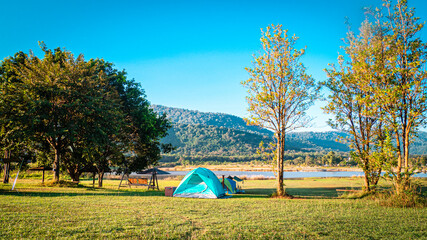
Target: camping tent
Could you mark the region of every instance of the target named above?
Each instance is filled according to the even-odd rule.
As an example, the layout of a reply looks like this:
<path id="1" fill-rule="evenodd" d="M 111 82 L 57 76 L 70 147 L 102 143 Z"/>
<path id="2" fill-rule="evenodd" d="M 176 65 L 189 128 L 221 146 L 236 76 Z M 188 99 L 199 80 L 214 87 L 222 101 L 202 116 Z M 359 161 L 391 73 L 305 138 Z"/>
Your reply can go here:
<path id="1" fill-rule="evenodd" d="M 225 193 L 220 182 L 214 173 L 208 169 L 204 168 L 196 168 L 188 173 L 181 182 L 177 188 L 174 192 L 173 196 L 176 197 L 201 198 L 220 198 L 225 196 Z"/>
<path id="2" fill-rule="evenodd" d="M 236 185 L 236 181 L 235 181 L 231 178 L 230 177 L 226 178 L 220 179 L 221 184 L 222 183 L 224 179 L 224 191 L 225 191 L 229 194 L 233 194 L 237 193 Z"/>
<path id="3" fill-rule="evenodd" d="M 234 182 L 235 180 L 237 185 L 236 189 L 237 193 L 244 193 L 246 192 L 242 189 L 243 187 L 243 180 L 236 176 L 233 177 Z M 241 185 L 239 186 L 238 182 L 239 183 L 240 181 Z"/>

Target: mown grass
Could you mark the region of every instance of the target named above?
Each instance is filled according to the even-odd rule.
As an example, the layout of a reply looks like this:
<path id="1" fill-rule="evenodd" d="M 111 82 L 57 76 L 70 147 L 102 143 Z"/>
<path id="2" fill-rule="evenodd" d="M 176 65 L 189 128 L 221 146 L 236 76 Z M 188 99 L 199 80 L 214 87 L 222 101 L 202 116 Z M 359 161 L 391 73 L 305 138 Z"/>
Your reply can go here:
<path id="1" fill-rule="evenodd" d="M 53 185 L 45 186 L 40 184 L 40 180 L 23 179 L 18 182 L 16 191 L 10 191 L 11 185 L 0 184 L 0 238 L 6 239 L 23 238 L 79 238 L 92 239 L 97 238 L 185 239 L 281 239 L 285 238 L 296 239 L 425 239 L 427 226 L 427 210 L 423 208 L 394 208 L 379 206 L 375 201 L 363 199 L 343 199 L 337 198 L 336 188 L 359 189 L 363 181 L 359 178 L 351 178 L 333 179 L 318 179 L 290 180 L 285 181 L 288 192 L 296 196 L 296 199 L 274 199 L 266 197 L 275 191 L 274 180 L 258 180 L 246 181 L 244 185 L 247 194 L 237 195 L 227 199 L 192 199 L 164 197 L 164 191 L 148 191 L 143 188 L 117 190 L 118 180 L 106 180 L 104 189 L 92 188 L 91 181 L 87 180 L 74 187 L 60 187 Z M 160 180 L 161 190 L 166 186 L 177 186 L 180 181 L 168 180 Z M 382 187 L 388 187 L 383 182 Z"/>

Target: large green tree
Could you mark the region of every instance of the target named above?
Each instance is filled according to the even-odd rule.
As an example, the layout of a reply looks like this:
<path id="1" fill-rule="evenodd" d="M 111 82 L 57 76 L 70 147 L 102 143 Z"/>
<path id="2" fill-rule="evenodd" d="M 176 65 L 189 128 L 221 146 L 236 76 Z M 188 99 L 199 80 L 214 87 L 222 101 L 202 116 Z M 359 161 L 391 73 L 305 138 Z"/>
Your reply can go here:
<path id="1" fill-rule="evenodd" d="M 173 149 L 170 144 L 163 144 L 159 141 L 168 134 L 167 133 L 171 125 L 167 119 L 165 114 L 159 115 L 154 112 L 146 98 L 145 94 L 140 85 L 133 80 L 126 79 L 124 71 L 117 73 L 120 77 L 116 79 L 114 83 L 119 94 L 122 104 L 121 108 L 125 116 L 125 123 L 122 129 L 119 138 L 121 142 L 126 144 L 127 152 L 124 157 L 117 159 L 122 171 L 130 172 L 131 171 L 138 171 L 143 169 L 150 165 L 156 164 L 161 157 L 162 152 L 166 153 Z"/>
<path id="2" fill-rule="evenodd" d="M 28 151 L 27 147 L 29 143 L 27 136 L 29 135 L 28 128 L 21 122 L 25 120 L 25 114 L 28 110 L 28 106 L 24 102 L 24 96 L 19 87 L 20 81 L 16 68 L 26 61 L 28 57 L 24 52 L 17 52 L 14 56 L 6 58 L 0 62 L 0 149 L 4 175 L 3 179 L 3 183 L 8 183 L 11 163 L 15 161 L 19 161 L 19 155 L 23 153 L 23 151 Z"/>
<path id="3" fill-rule="evenodd" d="M 86 62 L 81 54 L 76 59 L 71 52 L 58 48 L 50 51 L 42 42 L 41 47 L 45 54 L 42 60 L 32 54 L 18 69 L 21 89 L 25 94 L 25 102 L 29 110 L 25 113 L 28 120 L 26 124 L 32 131 L 35 141 L 46 141 L 51 147 L 54 153 L 54 181 L 59 181 L 59 177 L 61 162 L 67 151 L 78 152 L 73 148 L 80 142 L 85 140 L 85 143 L 98 141 L 100 135 L 95 132 L 102 132 L 114 125 L 109 120 L 115 104 L 109 96 L 112 92 L 107 88 L 108 84 L 105 74 L 99 71 L 96 63 Z"/>
<path id="4" fill-rule="evenodd" d="M 333 66 L 326 71 L 329 79 L 322 84 L 330 90 L 328 100 L 328 104 L 323 110 L 334 115 L 334 119 L 328 122 L 333 128 L 349 133 L 350 137 L 344 139 L 353 150 L 352 157 L 357 161 L 364 172 L 365 180 L 365 190 L 368 191 L 375 189 L 381 174 L 386 155 L 384 146 L 385 136 L 385 127 L 382 119 L 383 111 L 382 106 L 373 104 L 374 100 L 374 93 L 371 89 L 375 87 L 376 82 L 384 78 L 385 64 L 385 59 L 381 53 L 383 50 L 381 28 L 376 28 L 368 21 L 364 21 L 360 28 L 360 34 L 356 36 L 350 29 L 347 35 L 344 49 L 347 56 L 339 56 L 339 63 L 338 67 Z"/>
<path id="5" fill-rule="evenodd" d="M 111 65 L 103 60 L 97 59 L 92 59 L 83 64 L 83 68 L 80 73 L 81 79 L 75 84 L 72 98 L 78 100 L 78 104 L 73 115 L 73 121 L 77 126 L 73 140 L 68 147 L 67 152 L 64 156 L 64 163 L 70 176 L 76 181 L 83 170 L 87 170 L 99 165 L 100 159 L 107 153 L 118 145 L 117 141 L 114 137 L 118 135 L 124 123 L 124 115 L 121 110 L 121 102 L 116 89 L 110 83 L 110 74 L 105 67 L 105 65 Z M 99 184 L 102 185 L 102 178 L 104 171 L 108 166 L 106 164 L 99 168 Z M 102 154 L 98 153 L 102 150 Z"/>
<path id="6" fill-rule="evenodd" d="M 117 71 L 112 64 L 100 59 L 85 60 L 82 54 L 76 57 L 69 51 L 58 48 L 51 51 L 41 42 L 41 48 L 44 53 L 44 58 L 20 53 L 2 62 L 0 70 L 1 84 L 0 115 L 0 148 L 6 152 L 2 162 L 10 162 L 10 149 L 29 141 L 39 160 L 45 165 L 53 162 L 55 174 L 54 181 L 59 181 L 60 170 L 66 170 L 74 181 L 79 181 L 80 174 L 86 169 L 98 168 L 99 186 L 102 186 L 102 179 L 104 172 L 112 164 L 130 171 L 141 170 L 149 165 L 154 164 L 160 159 L 160 153 L 171 149 L 170 145 L 161 144 L 160 139 L 166 135 L 170 125 L 165 115 L 159 116 L 151 108 L 141 87 L 133 80 L 127 80 L 125 71 Z"/>
<path id="7" fill-rule="evenodd" d="M 383 29 L 384 37 L 385 56 L 387 59 L 387 78 L 383 78 L 377 83 L 378 87 L 371 90 L 375 93 L 376 105 L 381 105 L 385 113 L 384 119 L 392 131 L 396 147 L 397 163 L 395 169 L 391 169 L 391 173 L 394 177 L 396 190 L 398 194 L 409 187 L 410 176 L 412 172 L 409 165 L 410 146 L 414 139 L 417 130 L 426 123 L 427 111 L 427 74 L 426 70 L 427 48 L 427 44 L 420 39 L 419 34 L 424 25 L 419 18 L 415 16 L 415 9 L 409 8 L 406 0 L 398 0 L 396 4 L 391 4 L 391 1 L 383 1 L 385 7 L 384 11 L 378 13 L 377 17 L 378 21 L 378 26 Z"/>
<path id="8" fill-rule="evenodd" d="M 247 80 L 242 82 L 242 85 L 248 89 L 247 101 L 249 106 L 248 110 L 250 115 L 247 120 L 248 124 L 257 125 L 271 130 L 275 133 L 276 145 L 277 185 L 277 194 L 281 196 L 285 195 L 283 180 L 283 175 L 285 144 L 285 139 L 286 133 L 300 127 L 306 126 L 308 119 L 305 112 L 312 104 L 317 95 L 317 89 L 314 81 L 312 77 L 306 73 L 306 69 L 300 60 L 305 51 L 304 49 L 299 50 L 295 49 L 295 45 L 298 38 L 295 36 L 288 36 L 287 30 L 282 29 L 281 25 L 273 25 L 266 28 L 262 33 L 261 42 L 262 46 L 261 55 L 254 56 L 253 67 L 246 69 L 251 77 Z"/>

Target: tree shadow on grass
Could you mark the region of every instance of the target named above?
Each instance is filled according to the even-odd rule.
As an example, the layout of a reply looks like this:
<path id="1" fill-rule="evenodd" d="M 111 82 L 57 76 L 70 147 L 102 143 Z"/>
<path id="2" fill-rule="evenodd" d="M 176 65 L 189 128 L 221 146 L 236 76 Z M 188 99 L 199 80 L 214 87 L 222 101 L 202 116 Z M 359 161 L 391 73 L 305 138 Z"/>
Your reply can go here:
<path id="1" fill-rule="evenodd" d="M 232 198 L 266 198 L 270 196 L 275 190 L 276 189 L 271 188 L 267 188 L 263 189 L 259 188 L 260 189 L 245 189 L 245 193 L 239 194 L 234 194 L 233 193 Z"/>
<path id="2" fill-rule="evenodd" d="M 31 197 L 53 197 L 74 196 L 163 196 L 165 195 L 164 191 L 157 191 L 153 190 L 147 191 L 135 191 L 123 190 L 103 189 L 99 189 L 95 190 L 91 188 L 87 189 L 93 191 L 87 192 L 69 192 L 47 191 L 13 191 L 0 189 L 0 196 L 8 196 Z"/>
<path id="3" fill-rule="evenodd" d="M 339 187 L 340 188 L 334 187 L 328 188 L 286 188 L 286 192 L 291 195 L 297 198 L 308 199 L 329 199 L 336 198 L 347 192 L 345 190 L 357 190 L 355 191 L 361 190 L 361 188 Z M 249 189 L 245 190 L 245 194 L 234 194 L 232 198 L 267 198 L 277 190 L 274 188 L 255 188 L 253 189 Z M 341 190 L 343 191 L 337 191 L 337 189 Z"/>
<path id="4" fill-rule="evenodd" d="M 165 196 L 164 191 L 149 190 L 143 189 L 121 189 L 119 190 L 115 189 L 95 188 L 87 186 L 80 185 L 66 189 L 68 191 L 58 191 L 49 187 L 46 187 L 46 191 L 41 190 L 37 191 L 29 191 L 25 189 L 16 191 L 0 189 L 0 196 L 11 196 L 34 197 L 51 197 L 74 196 L 148 196 L 146 197 L 155 196 Z M 346 193 L 345 191 L 337 191 L 337 189 L 344 190 L 360 190 L 360 188 L 340 187 L 331 187 L 327 188 L 286 188 L 287 193 L 297 198 L 307 199 L 320 198 L 327 199 L 336 198 Z M 275 192 L 276 188 L 252 188 L 246 189 L 244 194 L 233 194 L 232 198 L 267 198 Z M 72 192 L 72 188 L 77 190 L 80 192 Z M 87 189 L 87 193 L 83 191 Z"/>
<path id="5" fill-rule="evenodd" d="M 302 198 L 327 198 L 325 199 L 332 198 L 337 198 L 338 196 L 337 189 L 336 187 L 333 187 L 329 188 L 286 188 L 287 193 L 295 197 Z M 339 189 L 343 189 L 345 188 L 341 188 Z"/>

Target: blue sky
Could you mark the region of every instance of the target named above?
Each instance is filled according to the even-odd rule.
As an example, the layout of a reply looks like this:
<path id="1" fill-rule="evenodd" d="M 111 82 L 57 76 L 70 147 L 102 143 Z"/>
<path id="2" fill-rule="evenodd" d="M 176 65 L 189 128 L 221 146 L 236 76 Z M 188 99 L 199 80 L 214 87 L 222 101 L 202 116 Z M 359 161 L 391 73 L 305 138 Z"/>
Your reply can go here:
<path id="1" fill-rule="evenodd" d="M 309 72 L 318 81 L 326 80 L 326 76 L 323 70 L 328 64 L 335 62 L 346 31 L 345 18 L 347 17 L 355 30 L 364 18 L 363 7 L 381 3 L 377 0 L 360 0 L 344 1 L 340 0 L 310 1 L 293 0 L 271 1 L 115 1 L 0 1 L 0 19 L 2 26 L 0 33 L 0 60 L 21 50 L 27 52 L 31 49 L 37 54 L 41 54 L 36 41 L 44 41 L 49 48 L 64 47 L 76 54 L 83 53 L 86 58 L 102 58 L 115 64 L 118 69 L 126 69 L 130 78 L 134 78 L 141 83 L 150 103 L 202 111 L 227 113 L 243 117 L 247 115 L 246 91 L 239 83 L 249 77 L 244 68 L 251 66 L 252 55 L 260 49 L 260 29 L 272 24 L 281 24 L 292 34 L 299 36 L 298 47 L 307 47 L 306 54 L 302 60 Z M 329 118 L 321 112 L 322 102 L 318 102 L 307 112 L 315 118 L 312 129 L 323 130 L 328 128 L 325 121 Z M 416 13 L 424 22 L 427 15 L 427 0 L 409 0 L 409 5 L 416 8 Z M 422 40 L 427 41 L 427 30 L 423 29 L 421 35 Z"/>

